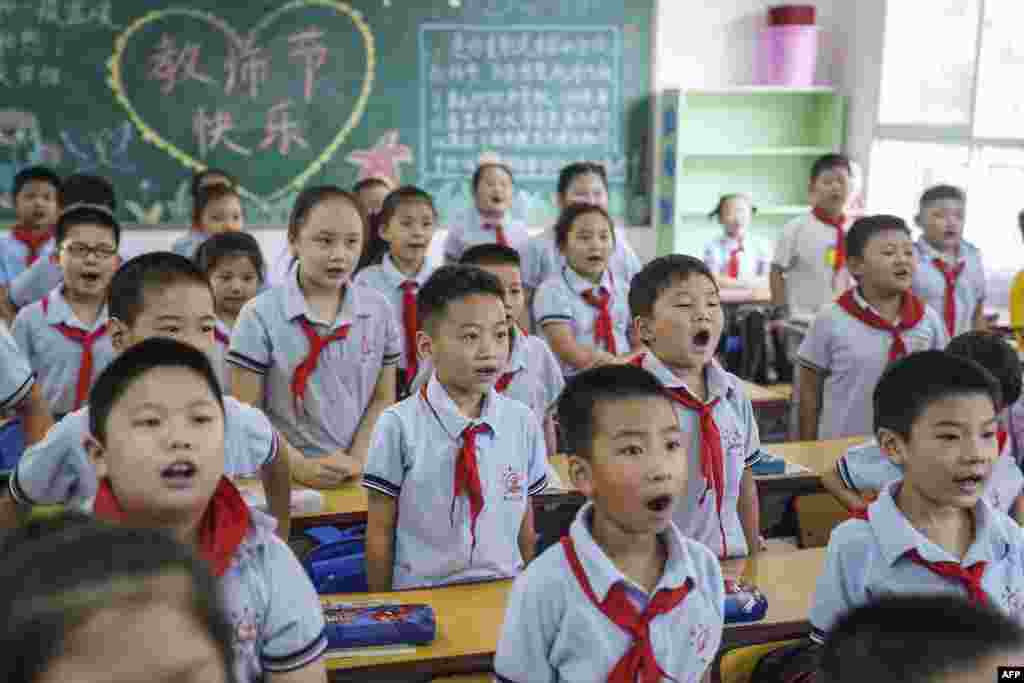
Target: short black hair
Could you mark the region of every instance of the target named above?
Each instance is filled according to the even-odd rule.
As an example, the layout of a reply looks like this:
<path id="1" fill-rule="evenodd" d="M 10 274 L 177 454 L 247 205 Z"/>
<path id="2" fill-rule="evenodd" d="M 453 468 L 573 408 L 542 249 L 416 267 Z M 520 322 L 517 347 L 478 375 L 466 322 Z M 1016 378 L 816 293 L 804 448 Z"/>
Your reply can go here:
<path id="1" fill-rule="evenodd" d="M 873 393 L 874 427 L 876 433 L 883 428 L 892 431 L 904 439 L 909 439 L 913 425 L 931 404 L 947 398 L 974 395 L 982 395 L 991 399 L 997 413 L 1003 402 L 998 381 L 983 367 L 974 361 L 948 352 L 932 350 L 913 353 L 892 363 L 883 373 Z"/>
<path id="2" fill-rule="evenodd" d="M 499 162 L 489 162 L 478 165 L 472 177 L 471 185 L 475 195 L 483 174 L 488 168 L 496 168 L 505 172 L 509 177 L 513 184 L 515 184 L 515 177 L 509 165 Z"/>
<path id="3" fill-rule="evenodd" d="M 596 162 L 576 162 L 567 165 L 561 169 L 557 183 L 557 192 L 564 197 L 573 181 L 577 177 L 590 174 L 598 176 L 602 181 L 607 191 L 608 184 L 607 172 L 604 165 Z"/>
<path id="4" fill-rule="evenodd" d="M 841 154 L 830 153 L 822 156 L 815 160 L 811 168 L 810 177 L 811 182 L 815 181 L 823 174 L 828 171 L 838 169 L 845 170 L 848 175 L 852 175 L 852 166 L 849 158 Z"/>
<path id="5" fill-rule="evenodd" d="M 203 211 L 212 203 L 228 197 L 236 197 L 241 205 L 241 197 L 235 187 L 219 184 L 215 184 L 200 188 L 194 198 L 192 219 L 194 225 L 200 224 Z"/>
<path id="6" fill-rule="evenodd" d="M 384 187 L 390 191 L 393 187 L 393 184 L 387 179 L 377 176 L 371 176 L 360 180 L 354 184 L 352 191 L 355 195 L 363 190 L 377 185 Z"/>
<path id="7" fill-rule="evenodd" d="M 237 188 L 237 179 L 230 173 L 222 169 L 216 168 L 208 168 L 194 174 L 191 181 L 190 190 L 190 195 L 194 201 L 198 196 L 200 190 L 203 186 L 204 181 L 211 176 L 220 176 L 227 180 L 230 187 Z"/>
<path id="8" fill-rule="evenodd" d="M 154 337 L 134 345 L 116 357 L 99 376 L 91 389 L 89 397 L 89 410 L 90 432 L 101 444 L 106 445 L 107 422 L 114 406 L 133 382 L 152 370 L 159 368 L 182 368 L 191 370 L 203 379 L 223 411 L 223 394 L 218 377 L 207 355 L 195 347 L 170 338 Z"/>
<path id="9" fill-rule="evenodd" d="M 608 365 L 586 370 L 568 379 L 565 387 L 557 401 L 557 424 L 566 445 L 568 454 L 586 458 L 590 457 L 595 433 L 595 419 L 596 409 L 599 404 L 626 399 L 649 397 L 668 399 L 659 381 L 649 372 L 635 365 Z"/>
<path id="10" fill-rule="evenodd" d="M 133 325 L 144 309 L 146 293 L 151 289 L 163 289 L 180 284 L 195 285 L 207 289 L 213 298 L 212 288 L 206 275 L 189 259 L 173 252 L 159 251 L 145 253 L 127 261 L 116 271 L 110 283 L 108 299 L 108 314 L 129 326 Z"/>
<path id="11" fill-rule="evenodd" d="M 985 659 L 1005 654 L 1018 653 L 1024 648 L 1024 630 L 1017 622 L 994 608 L 970 604 L 959 596 L 937 594 L 888 597 L 853 609 L 841 616 L 830 632 L 820 652 L 818 683 L 862 683 L 866 681 L 885 681 L 889 683 L 928 683 L 943 675 L 970 669 Z"/>
<path id="12" fill-rule="evenodd" d="M 496 276 L 474 266 L 454 264 L 440 267 L 430 276 L 417 293 L 417 311 L 418 319 L 424 329 L 436 331 L 438 319 L 446 314 L 449 304 L 477 294 L 491 294 L 504 303 L 505 294 L 504 289 Z"/>
<path id="13" fill-rule="evenodd" d="M 577 202 L 569 205 L 563 209 L 553 229 L 557 246 L 561 249 L 566 245 L 573 224 L 578 217 L 591 213 L 597 213 L 603 216 L 610 226 L 613 245 L 616 239 L 615 230 L 615 224 L 607 210 L 597 205 Z"/>
<path id="14" fill-rule="evenodd" d="M 73 174 L 63 180 L 59 195 L 60 206 L 67 208 L 75 204 L 89 204 L 105 206 L 112 213 L 116 211 L 117 205 L 115 188 L 109 180 L 100 176 L 91 174 Z"/>
<path id="15" fill-rule="evenodd" d="M 482 243 L 473 246 L 464 251 L 459 260 L 459 264 L 476 266 L 495 265 L 512 265 L 517 267 L 521 266 L 521 258 L 519 252 L 514 248 L 496 243 Z"/>
<path id="16" fill-rule="evenodd" d="M 121 226 L 108 209 L 102 205 L 78 204 L 65 209 L 59 216 L 54 231 L 56 245 L 62 245 L 68 234 L 74 227 L 85 224 L 103 226 L 111 231 L 115 246 L 119 245 L 121 234 Z"/>
<path id="17" fill-rule="evenodd" d="M 939 184 L 927 188 L 921 195 L 919 203 L 919 207 L 921 211 L 927 208 L 929 204 L 939 201 L 946 200 L 952 200 L 964 203 L 966 200 L 966 195 L 961 188 L 947 184 Z"/>
<path id="18" fill-rule="evenodd" d="M 14 177 L 12 185 L 12 199 L 16 198 L 17 196 L 28 183 L 36 181 L 45 182 L 53 186 L 53 187 L 59 198 L 62 182 L 60 177 L 57 173 L 48 167 L 44 166 L 30 166 L 17 173 Z"/>
<path id="19" fill-rule="evenodd" d="M 752 196 L 746 193 L 740 192 L 738 193 L 730 193 L 721 195 L 715 207 L 708 215 L 708 219 L 715 219 L 720 218 L 724 207 L 727 202 L 738 199 L 746 201 L 749 206 L 751 211 L 751 215 L 754 215 L 758 212 L 756 206 L 754 206 Z"/>
<path id="20" fill-rule="evenodd" d="M 67 636 L 99 611 L 135 598 L 147 590 L 146 581 L 168 574 L 185 574 L 191 586 L 191 612 L 216 645 L 229 678 L 234 669 L 233 629 L 221 605 L 215 579 L 196 556 L 164 530 L 109 525 L 81 515 L 66 514 L 55 520 L 34 522 L 13 532 L 3 543 L 0 570 L 0 650 L 9 654 L 0 659 L 0 681 L 37 681 L 62 653 Z"/>
<path id="21" fill-rule="evenodd" d="M 265 263 L 259 243 L 252 234 L 244 232 L 227 232 L 214 235 L 201 244 L 193 258 L 196 265 L 208 277 L 222 259 L 234 257 L 244 257 L 249 258 L 261 281 L 265 281 Z"/>
<path id="22" fill-rule="evenodd" d="M 688 279 L 694 275 L 705 276 L 718 288 L 716 279 L 704 261 L 689 255 L 673 254 L 652 259 L 643 269 L 633 276 L 628 297 L 631 317 L 651 317 L 658 297 L 675 284 Z"/>
<path id="23" fill-rule="evenodd" d="M 862 258 L 867 245 L 872 238 L 881 233 L 891 231 L 902 231 L 909 237 L 911 232 L 905 221 L 899 217 L 891 215 L 880 214 L 858 218 L 850 228 L 845 237 L 846 255 L 851 258 Z"/>
<path id="24" fill-rule="evenodd" d="M 1020 398 L 1024 384 L 1022 363 L 1016 349 L 997 334 L 984 331 L 972 331 L 959 335 L 952 339 L 945 350 L 951 354 L 975 361 L 991 373 L 999 381 L 1003 402 L 1003 407 L 1015 404 Z"/>

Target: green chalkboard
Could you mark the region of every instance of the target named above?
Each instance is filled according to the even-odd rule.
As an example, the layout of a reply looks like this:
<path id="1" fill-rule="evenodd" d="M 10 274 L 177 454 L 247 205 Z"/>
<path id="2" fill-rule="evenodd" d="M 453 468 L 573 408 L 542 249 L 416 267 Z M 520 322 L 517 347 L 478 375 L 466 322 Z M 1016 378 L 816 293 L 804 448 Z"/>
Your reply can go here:
<path id="1" fill-rule="evenodd" d="M 651 0 L 297 0 L 265 3 L 231 0 L 0 0 L 0 220 L 13 217 L 8 190 L 14 172 L 31 163 L 48 163 L 62 173 L 96 172 L 115 181 L 125 221 L 152 223 L 188 223 L 187 179 L 196 168 L 223 167 L 240 177 L 250 224 L 284 223 L 297 190 L 311 183 L 332 182 L 348 186 L 364 175 L 387 174 L 429 189 L 445 216 L 469 207 L 467 179 L 481 157 L 497 157 L 515 167 L 518 183 L 517 211 L 534 225 L 549 219 L 556 172 L 562 164 L 582 159 L 606 162 L 612 179 L 612 207 L 618 214 L 642 185 L 644 142 L 649 120 Z"/>

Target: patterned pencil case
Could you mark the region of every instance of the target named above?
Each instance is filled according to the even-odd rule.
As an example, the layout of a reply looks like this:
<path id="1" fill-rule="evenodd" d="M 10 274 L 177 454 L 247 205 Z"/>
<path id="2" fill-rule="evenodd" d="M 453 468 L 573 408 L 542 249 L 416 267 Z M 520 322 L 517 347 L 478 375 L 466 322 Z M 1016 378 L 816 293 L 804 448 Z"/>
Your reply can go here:
<path id="1" fill-rule="evenodd" d="M 335 604 L 324 607 L 329 650 L 400 645 L 427 645 L 436 638 L 436 620 L 432 606 L 421 604 L 385 604 L 369 605 Z"/>
<path id="2" fill-rule="evenodd" d="M 725 605 L 724 620 L 726 624 L 735 623 L 746 623 L 760 621 L 765 617 L 768 606 L 766 597 L 755 587 L 748 584 L 736 582 L 730 579 L 725 579 Z"/>

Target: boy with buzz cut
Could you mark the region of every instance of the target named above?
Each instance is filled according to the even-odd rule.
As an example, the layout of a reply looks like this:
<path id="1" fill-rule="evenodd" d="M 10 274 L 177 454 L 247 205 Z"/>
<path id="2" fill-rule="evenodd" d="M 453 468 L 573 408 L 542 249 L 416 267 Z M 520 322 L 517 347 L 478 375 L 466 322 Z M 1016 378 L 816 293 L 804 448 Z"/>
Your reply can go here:
<path id="1" fill-rule="evenodd" d="M 839 620 L 822 649 L 816 683 L 862 683 L 866 681 L 897 681 L 901 683 L 990 683 L 997 680 L 997 669 L 1001 666 L 1024 666 L 1024 631 L 1019 624 L 998 611 L 981 605 L 972 605 L 955 596 L 910 596 L 887 598 L 853 610 Z"/>
<path id="2" fill-rule="evenodd" d="M 154 337 L 172 338 L 192 345 L 212 358 L 216 348 L 214 333 L 216 320 L 212 288 L 204 275 L 188 258 L 168 252 L 151 252 L 132 259 L 119 268 L 110 282 L 108 304 L 112 343 L 115 351 L 121 353 L 141 342 Z M 97 476 L 83 446 L 83 438 L 89 430 L 90 409 L 87 405 L 68 414 L 53 427 L 42 441 L 27 450 L 10 479 L 10 490 L 15 500 L 26 505 L 72 504 L 88 510 L 97 491 Z M 225 470 L 232 476 L 261 474 L 269 510 L 277 519 L 281 536 L 287 538 L 290 527 L 290 475 L 287 456 L 290 449 L 279 437 L 263 412 L 225 396 Z"/>
<path id="3" fill-rule="evenodd" d="M 496 277 L 475 267 L 455 265 L 439 268 L 418 292 L 418 352 L 433 363 L 434 371 L 428 382 L 410 397 L 384 411 L 375 426 L 362 483 L 368 489 L 367 570 L 371 591 L 384 591 L 516 576 L 533 556 L 536 541 L 530 499 L 547 487 L 546 452 L 540 424 L 528 406 L 499 394 L 495 386 L 508 362 L 509 336 L 503 288 Z"/>
<path id="4" fill-rule="evenodd" d="M 631 362 L 651 373 L 665 389 L 673 405 L 681 433 L 685 435 L 688 470 L 692 473 L 676 513 L 675 522 L 686 536 L 704 543 L 720 558 L 749 556 L 760 552 L 759 507 L 756 484 L 750 468 L 761 458 L 759 434 L 752 407 L 741 380 L 723 369 L 714 357 L 724 323 L 717 283 L 704 261 L 683 255 L 669 255 L 652 260 L 632 279 L 629 302 L 637 337 L 645 347 Z"/>
<path id="5" fill-rule="evenodd" d="M 1024 618 L 1024 532 L 1012 519 L 992 507 L 982 496 L 998 454 L 997 438 L 1000 391 L 997 381 L 985 369 L 973 361 L 941 351 L 923 351 L 900 360 L 885 372 L 873 394 L 876 435 L 887 456 L 903 469 L 903 479 L 890 483 L 867 509 L 832 530 L 823 570 L 819 576 L 810 614 L 812 640 L 822 644 L 842 613 L 888 594 L 953 594 L 1000 610 L 1019 622 Z"/>
<path id="6" fill-rule="evenodd" d="M 22 169 L 14 178 L 11 194 L 14 206 L 16 222 L 8 234 L 0 238 L 0 312 L 0 316 L 9 324 L 17 310 L 10 304 L 8 291 L 14 279 L 41 258 L 48 258 L 52 249 L 52 230 L 59 208 L 58 196 L 61 188 L 60 177 L 50 169 L 41 165 Z"/>
<path id="7" fill-rule="evenodd" d="M 872 430 L 872 408 L 869 396 L 888 363 L 915 351 L 944 348 L 949 339 L 940 317 L 914 294 L 911 288 L 915 267 L 914 251 L 909 229 L 903 220 L 895 216 L 877 215 L 857 219 L 846 237 L 847 265 L 857 284 L 848 290 L 834 303 L 823 309 L 813 322 L 798 351 L 800 434 L 802 440 L 822 440 L 871 434 Z"/>
<path id="8" fill-rule="evenodd" d="M 721 568 L 713 553 L 702 543 L 689 538 L 673 523 L 673 505 L 686 489 L 689 472 L 682 431 L 660 382 L 648 372 L 630 365 L 610 365 L 587 370 L 572 377 L 558 402 L 558 415 L 570 454 L 570 476 L 575 487 L 588 497 L 561 543 L 547 549 L 514 581 L 494 662 L 495 677 L 502 682 L 608 681 L 616 683 L 701 680 L 716 656 L 724 625 L 724 586 Z"/>
<path id="9" fill-rule="evenodd" d="M 322 683 L 327 679 L 322 656 L 327 646 L 325 620 L 315 589 L 289 547 L 274 535 L 275 520 L 248 507 L 237 488 L 225 474 L 225 409 L 220 383 L 207 355 L 195 347 L 171 339 L 151 338 L 121 354 L 99 378 L 90 395 L 90 414 L 86 446 L 100 480 L 94 510 L 95 517 L 114 523 L 165 530 L 203 557 L 217 581 L 222 605 L 233 629 L 234 679 L 240 683 Z"/>
<path id="10" fill-rule="evenodd" d="M 963 239 L 963 234 L 966 196 L 960 188 L 948 185 L 935 185 L 922 194 L 915 222 L 923 232 L 915 244 L 917 267 L 913 284 L 914 292 L 929 305 L 942 314 L 950 338 L 971 330 L 981 330 L 987 327 L 984 317 L 984 303 L 986 295 L 985 274 L 980 249 Z"/>

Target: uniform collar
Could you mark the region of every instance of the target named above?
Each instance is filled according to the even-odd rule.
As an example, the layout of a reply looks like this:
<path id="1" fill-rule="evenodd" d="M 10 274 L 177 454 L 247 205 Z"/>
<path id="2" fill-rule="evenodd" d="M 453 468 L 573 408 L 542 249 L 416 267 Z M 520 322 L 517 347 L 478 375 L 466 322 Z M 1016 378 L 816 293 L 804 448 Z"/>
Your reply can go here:
<path id="1" fill-rule="evenodd" d="M 956 265 L 965 261 L 970 245 L 961 238 L 960 248 L 956 260 L 952 260 L 950 256 L 941 252 L 933 247 L 922 235 L 918 239 L 915 245 L 925 258 L 930 261 L 936 258 L 938 258 L 952 265 Z"/>
<path id="2" fill-rule="evenodd" d="M 496 403 L 500 399 L 492 386 L 484 399 L 480 417 L 474 420 L 469 419 L 462 415 L 444 387 L 439 381 L 436 370 L 432 373 L 425 390 L 428 410 L 433 412 L 446 432 L 453 438 L 457 438 L 468 427 L 479 424 L 486 424 L 493 435 L 497 436 L 499 429 L 499 421 L 496 412 Z"/>
<path id="3" fill-rule="evenodd" d="M 898 315 L 895 321 L 888 318 L 870 304 L 863 296 L 859 287 L 852 287 L 852 297 L 857 305 L 863 309 L 872 312 L 881 319 L 890 322 L 899 322 L 900 318 Z"/>
<path id="4" fill-rule="evenodd" d="M 592 282 L 583 278 L 579 275 L 570 267 L 567 265 L 563 267 L 563 275 L 567 284 L 576 294 L 581 295 L 597 286 L 604 287 L 611 295 L 613 292 L 613 283 L 610 274 L 609 268 L 606 266 L 599 285 L 596 285 Z"/>
<path id="5" fill-rule="evenodd" d="M 509 359 L 506 366 L 506 372 L 515 372 L 526 369 L 527 365 L 527 346 L 528 336 L 520 330 L 516 329 L 511 335 L 511 349 Z"/>
<path id="6" fill-rule="evenodd" d="M 634 586 L 643 593 L 652 595 L 663 589 L 676 589 L 684 585 L 688 579 L 698 580 L 697 574 L 689 554 L 686 550 L 681 533 L 674 523 L 670 523 L 667 529 L 659 535 L 666 545 L 668 554 L 663 573 L 654 591 L 649 593 L 623 574 L 614 564 L 594 539 L 590 530 L 593 516 L 593 502 L 588 502 L 582 507 L 571 525 L 569 532 L 574 548 L 593 591 L 599 602 L 603 602 L 612 587 L 621 582 Z"/>
<path id="7" fill-rule="evenodd" d="M 903 481 L 896 481 L 886 487 L 875 502 L 869 506 L 869 523 L 880 547 L 885 560 L 891 567 L 910 550 L 916 549 L 922 558 L 930 562 L 951 561 L 968 566 L 980 561 L 992 562 L 1000 560 L 1009 553 L 1010 545 L 1005 529 L 998 524 L 990 504 L 980 496 L 974 509 L 975 527 L 975 538 L 962 561 L 956 558 L 915 529 L 896 504 L 895 497 Z"/>
<path id="8" fill-rule="evenodd" d="M 332 330 L 346 324 L 350 324 L 355 318 L 361 315 L 359 287 L 354 286 L 350 280 L 345 286 L 341 309 L 335 320 L 330 322 L 321 320 L 310 310 L 304 295 L 299 285 L 299 275 L 300 267 L 296 267 L 293 272 L 286 278 L 284 286 L 284 310 L 286 319 L 292 321 L 300 317 L 304 317 L 312 323 L 325 326 Z"/>
<path id="9" fill-rule="evenodd" d="M 742 239 L 737 239 L 723 234 L 719 238 L 719 244 L 726 249 L 731 250 L 741 246 L 745 246 L 745 241 Z"/>
<path id="10" fill-rule="evenodd" d="M 108 322 L 108 312 L 106 303 L 101 306 L 97 319 L 91 328 L 79 320 L 63 294 L 63 284 L 50 291 L 47 297 L 46 321 L 48 325 L 57 325 L 62 324 L 88 332 L 95 330 Z"/>
<path id="11" fill-rule="evenodd" d="M 641 366 L 656 377 L 659 383 L 666 388 L 683 389 L 696 398 L 696 394 L 658 358 L 652 352 L 648 351 L 641 356 Z M 713 360 L 705 366 L 705 380 L 708 392 L 708 402 L 713 401 L 717 398 L 728 399 L 733 389 L 727 373 L 718 365 L 717 361 Z"/>
<path id="12" fill-rule="evenodd" d="M 407 281 L 412 280 L 416 282 L 419 287 L 423 286 L 431 274 L 427 264 L 427 259 L 425 258 L 420 270 L 412 277 L 405 275 L 399 271 L 390 257 L 390 254 L 386 254 L 382 257 L 381 266 L 381 271 L 386 277 L 390 286 L 395 289 L 399 288 Z"/>

